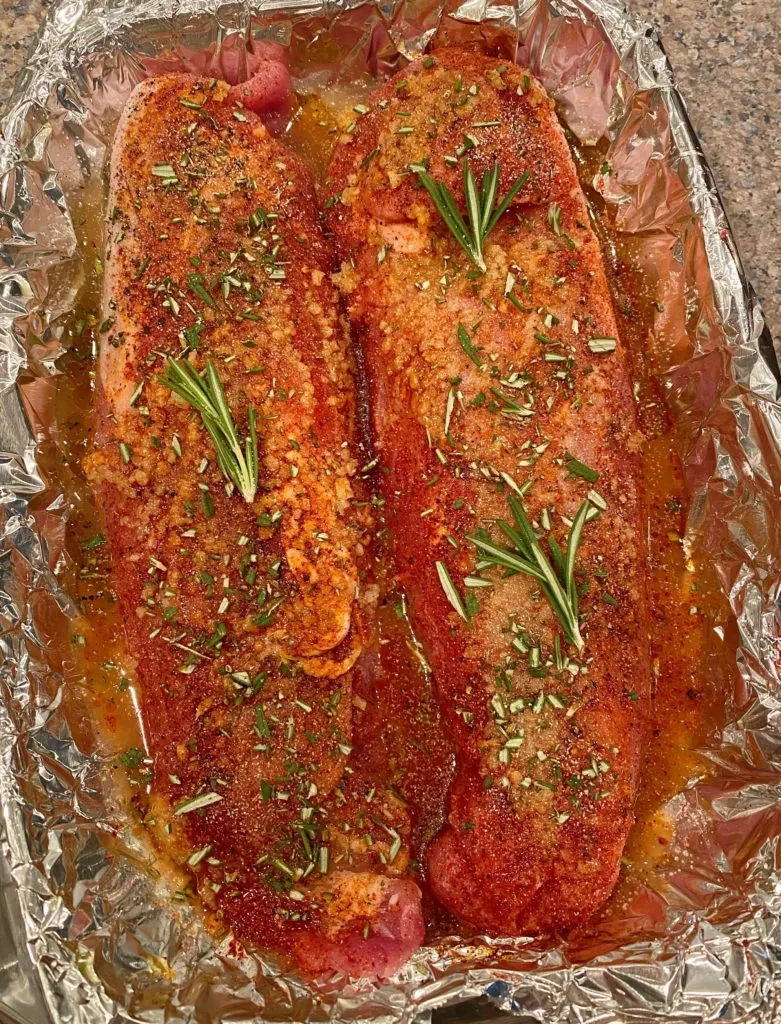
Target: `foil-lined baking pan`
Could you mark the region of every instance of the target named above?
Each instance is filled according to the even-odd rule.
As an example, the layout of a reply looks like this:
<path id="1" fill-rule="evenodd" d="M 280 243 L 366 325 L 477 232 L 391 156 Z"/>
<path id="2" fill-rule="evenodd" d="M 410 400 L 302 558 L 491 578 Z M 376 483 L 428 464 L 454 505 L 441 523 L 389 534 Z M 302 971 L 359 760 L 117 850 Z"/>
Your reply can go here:
<path id="1" fill-rule="evenodd" d="M 270 0 L 252 4 L 194 0 L 61 0 L 50 11 L 3 120 L 0 144 L 0 492 L 4 516 L 0 593 L 0 1019 L 36 1024 L 105 1024 L 109 1022 L 370 1021 L 484 1020 L 506 1014 L 541 1022 L 691 1021 L 776 1022 L 781 1014 L 781 869 L 777 851 L 781 819 L 781 741 L 778 654 L 778 603 L 781 580 L 781 413 L 776 352 L 742 268 L 712 180 L 657 35 L 613 0 L 388 0 Z M 195 914 L 172 902 L 149 868 L 149 854 L 124 824 L 105 758 L 86 747 L 66 708 L 68 623 L 77 612 L 66 582 L 73 568 L 66 541 L 77 479 L 67 485 L 68 449 L 56 410 L 76 299 L 95 271 L 95 256 L 77 230 L 86 195 L 99 202 L 113 129 L 131 87 L 153 70 L 207 51 L 241 63 L 259 39 L 284 46 L 297 87 L 317 91 L 339 82 L 384 77 L 429 45 L 472 40 L 531 67 L 557 101 L 558 110 L 577 147 L 601 146 L 605 160 L 591 182 L 618 235 L 628 239 L 660 309 L 653 333 L 666 352 L 660 379 L 673 416 L 690 500 L 686 545 L 713 565 L 731 612 L 713 625 L 713 652 L 702 666 L 725 699 L 725 724 L 701 753 L 711 766 L 664 808 L 675 827 L 664 882 L 642 885 L 583 944 L 448 937 L 419 952 L 389 983 L 306 983 L 259 956 L 235 960 L 227 945 L 216 948 Z"/>

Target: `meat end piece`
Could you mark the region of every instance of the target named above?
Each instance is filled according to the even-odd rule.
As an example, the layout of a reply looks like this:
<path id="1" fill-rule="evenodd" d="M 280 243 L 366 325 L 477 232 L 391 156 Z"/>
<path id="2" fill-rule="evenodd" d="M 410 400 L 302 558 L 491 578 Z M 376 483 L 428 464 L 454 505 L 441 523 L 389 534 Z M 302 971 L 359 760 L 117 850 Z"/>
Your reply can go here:
<path id="1" fill-rule="evenodd" d="M 233 35 L 220 45 L 213 44 L 205 50 L 166 53 L 145 60 L 144 66 L 152 76 L 176 73 L 191 73 L 200 77 L 209 77 L 226 82 L 233 87 L 229 97 L 260 116 L 266 125 L 274 132 L 282 131 L 289 118 L 292 108 L 292 87 L 284 48 L 274 43 L 255 41 L 251 50 L 245 49 L 244 41 Z"/>

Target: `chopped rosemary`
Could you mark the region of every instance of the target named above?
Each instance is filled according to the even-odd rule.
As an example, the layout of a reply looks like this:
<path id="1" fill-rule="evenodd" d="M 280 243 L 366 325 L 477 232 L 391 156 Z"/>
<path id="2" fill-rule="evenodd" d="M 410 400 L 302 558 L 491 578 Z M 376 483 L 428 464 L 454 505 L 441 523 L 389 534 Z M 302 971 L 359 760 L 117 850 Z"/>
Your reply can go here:
<path id="1" fill-rule="evenodd" d="M 596 483 L 599 479 L 600 474 L 595 470 L 574 457 L 570 452 L 565 452 L 565 458 L 566 468 L 572 476 L 580 477 L 591 484 Z"/>
<path id="2" fill-rule="evenodd" d="M 212 791 L 187 799 L 178 805 L 174 810 L 174 815 L 180 815 L 193 812 L 209 806 L 223 799 L 221 795 Z"/>
<path id="3" fill-rule="evenodd" d="M 242 444 L 225 395 L 224 389 L 213 360 L 207 360 L 203 377 L 189 361 L 169 358 L 166 373 L 159 377 L 160 381 L 199 412 L 205 427 L 211 437 L 217 451 L 219 464 L 223 472 L 237 487 L 247 503 L 254 502 L 258 484 L 258 447 L 255 410 L 250 408 L 247 414 L 249 433 Z"/>
<path id="4" fill-rule="evenodd" d="M 603 354 L 613 352 L 616 348 L 617 343 L 615 338 L 611 337 L 602 337 L 598 338 L 593 338 L 589 339 L 588 344 L 590 351 L 596 354 Z"/>
<path id="5" fill-rule="evenodd" d="M 119 762 L 128 770 L 138 769 L 142 765 L 144 755 L 140 749 L 136 747 L 131 747 L 119 755 Z"/>
<path id="6" fill-rule="evenodd" d="M 485 171 L 479 191 L 468 158 L 463 159 L 463 189 L 468 221 L 464 220 L 453 195 L 444 183 L 436 181 L 420 163 L 411 165 L 452 234 L 479 270 L 485 274 L 486 270 L 483 253 L 486 239 L 529 178 L 530 172 L 526 170 L 518 177 L 500 202 L 496 204 L 501 165 L 496 161 L 491 171 Z"/>
<path id="7" fill-rule="evenodd" d="M 212 308 L 216 308 L 216 302 L 212 296 L 206 288 L 203 276 L 198 273 L 193 273 L 188 275 L 187 283 L 190 290 L 205 303 Z"/>
<path id="8" fill-rule="evenodd" d="M 210 852 L 212 849 L 212 844 L 207 844 L 196 851 L 188 858 L 187 862 L 188 866 L 193 867 L 197 866 Z"/>
<path id="9" fill-rule="evenodd" d="M 482 565 L 491 564 L 501 566 L 513 573 L 521 572 L 538 579 L 542 591 L 561 625 L 566 638 L 581 652 L 585 645 L 579 629 L 578 596 L 574 572 L 576 555 L 586 518 L 591 507 L 590 499 L 583 502 L 574 518 L 564 552 L 553 536 L 548 537 L 549 557 L 545 552 L 528 519 L 522 502 L 510 495 L 508 501 L 515 523 L 515 528 L 502 519 L 496 523 L 513 545 L 507 549 L 492 542 L 484 531 L 467 537 L 480 549 Z"/>
<path id="10" fill-rule="evenodd" d="M 557 203 L 554 202 L 549 205 L 547 217 L 549 225 L 557 236 L 561 235 L 560 221 L 561 209 Z"/>
<path id="11" fill-rule="evenodd" d="M 482 362 L 479 355 L 467 330 L 463 324 L 459 322 L 457 331 L 457 335 L 459 343 L 464 352 L 479 369 L 482 369 Z"/>
<path id="12" fill-rule="evenodd" d="M 153 165 L 152 170 L 152 175 L 163 179 L 164 183 L 176 183 L 178 180 L 176 172 L 170 164 L 161 163 Z"/>

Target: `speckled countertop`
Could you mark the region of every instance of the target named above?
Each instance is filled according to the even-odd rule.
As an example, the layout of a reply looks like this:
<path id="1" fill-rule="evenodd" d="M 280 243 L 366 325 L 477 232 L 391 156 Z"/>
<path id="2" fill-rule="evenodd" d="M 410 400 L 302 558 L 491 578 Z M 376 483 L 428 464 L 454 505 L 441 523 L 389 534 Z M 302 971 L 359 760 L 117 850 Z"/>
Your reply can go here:
<path id="1" fill-rule="evenodd" d="M 767 321 L 777 340 L 781 341 L 781 161 L 781 12 L 778 0 L 628 0 L 633 10 L 658 26 L 697 131 L 724 201 L 749 277 L 762 301 Z M 17 72 L 23 66 L 31 38 L 50 4 L 45 0 L 0 0 L 0 106 L 6 100 Z"/>

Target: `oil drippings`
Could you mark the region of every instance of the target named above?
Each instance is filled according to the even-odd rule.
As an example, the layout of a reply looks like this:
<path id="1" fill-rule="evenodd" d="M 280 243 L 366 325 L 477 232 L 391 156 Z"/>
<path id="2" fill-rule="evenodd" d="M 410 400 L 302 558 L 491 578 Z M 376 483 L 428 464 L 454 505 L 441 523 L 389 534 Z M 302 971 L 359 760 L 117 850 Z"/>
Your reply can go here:
<path id="1" fill-rule="evenodd" d="M 612 211 L 591 184 L 605 164 L 606 146 L 581 147 L 570 140 L 604 256 L 621 335 L 629 352 L 640 428 L 643 438 L 642 458 L 647 512 L 649 572 L 648 577 L 649 638 L 654 702 L 636 810 L 636 822 L 625 849 L 622 881 L 606 909 L 605 917 L 622 908 L 641 884 L 664 892 L 667 870 L 674 867 L 675 824 L 666 809 L 671 799 L 713 773 L 713 763 L 702 751 L 714 745 L 725 723 L 727 695 L 734 690 L 736 637 L 731 625 L 731 614 L 712 565 L 686 533 L 688 498 L 681 459 L 682 440 L 664 396 L 665 376 L 674 358 L 654 324 L 661 307 L 641 267 L 643 239 L 616 231 Z"/>

